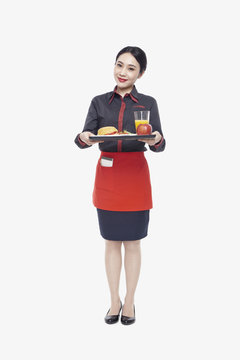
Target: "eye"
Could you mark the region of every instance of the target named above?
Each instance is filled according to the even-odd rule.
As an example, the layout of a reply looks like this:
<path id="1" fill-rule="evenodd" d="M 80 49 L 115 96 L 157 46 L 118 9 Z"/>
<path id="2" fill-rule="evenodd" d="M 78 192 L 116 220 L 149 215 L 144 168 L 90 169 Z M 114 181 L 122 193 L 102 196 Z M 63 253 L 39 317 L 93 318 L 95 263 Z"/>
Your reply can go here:
<path id="1" fill-rule="evenodd" d="M 117 65 L 118 67 L 122 67 L 122 66 L 119 62 Z"/>
<path id="2" fill-rule="evenodd" d="M 134 71 L 136 69 L 132 68 L 129 68 L 130 71 Z"/>

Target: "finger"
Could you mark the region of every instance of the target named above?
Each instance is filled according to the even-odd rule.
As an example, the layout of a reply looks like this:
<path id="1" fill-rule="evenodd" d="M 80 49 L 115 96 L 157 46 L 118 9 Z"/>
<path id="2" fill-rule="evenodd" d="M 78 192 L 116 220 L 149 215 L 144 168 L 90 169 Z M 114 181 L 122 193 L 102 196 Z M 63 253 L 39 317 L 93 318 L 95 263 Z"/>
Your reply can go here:
<path id="1" fill-rule="evenodd" d="M 92 144 L 101 143 L 105 141 L 100 140 L 102 141 L 98 140 L 94 141 L 96 140 L 92 140 L 91 143 Z"/>
<path id="2" fill-rule="evenodd" d="M 97 141 L 88 141 L 88 145 L 93 145 L 97 143 L 101 143 L 105 141 L 95 140 Z"/>
<path id="3" fill-rule="evenodd" d="M 87 139 L 86 142 L 89 146 L 92 145 L 96 144 L 95 143 L 94 141 Z"/>

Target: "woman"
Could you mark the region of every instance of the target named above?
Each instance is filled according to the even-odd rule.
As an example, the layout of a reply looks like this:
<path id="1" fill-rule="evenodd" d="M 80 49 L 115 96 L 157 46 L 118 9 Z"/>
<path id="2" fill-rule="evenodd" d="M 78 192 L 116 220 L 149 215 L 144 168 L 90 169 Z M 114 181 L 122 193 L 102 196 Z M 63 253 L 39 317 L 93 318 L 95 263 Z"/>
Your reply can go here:
<path id="1" fill-rule="evenodd" d="M 99 128 L 112 125 L 120 131 L 126 130 L 132 133 L 136 133 L 133 111 L 141 110 L 150 110 L 150 122 L 155 138 L 142 140 L 122 140 L 98 142 L 101 153 L 97 166 L 93 196 L 93 203 L 97 209 L 100 232 L 105 241 L 105 261 L 106 271 L 111 297 L 111 306 L 104 319 L 107 324 L 113 324 L 119 320 L 120 313 L 122 309 L 121 320 L 122 324 L 127 325 L 133 324 L 136 318 L 135 311 L 134 296 L 140 272 L 141 258 L 140 240 L 147 236 L 149 220 L 149 211 L 152 207 L 152 201 L 151 186 L 148 165 L 144 155 L 146 143 L 153 152 L 162 152 L 165 148 L 165 141 L 161 127 L 157 103 L 153 97 L 138 93 L 134 83 L 144 74 L 147 64 L 146 56 L 143 50 L 137 47 L 128 46 L 122 49 L 117 55 L 114 70 L 114 77 L 116 84 L 114 91 L 93 97 L 83 130 L 76 138 L 75 142 L 79 148 L 85 149 L 95 144 L 89 137 L 97 134 Z M 125 251 L 124 261 L 126 277 L 126 293 L 123 307 L 119 294 L 119 285 L 122 260 L 121 249 L 123 243 Z"/>

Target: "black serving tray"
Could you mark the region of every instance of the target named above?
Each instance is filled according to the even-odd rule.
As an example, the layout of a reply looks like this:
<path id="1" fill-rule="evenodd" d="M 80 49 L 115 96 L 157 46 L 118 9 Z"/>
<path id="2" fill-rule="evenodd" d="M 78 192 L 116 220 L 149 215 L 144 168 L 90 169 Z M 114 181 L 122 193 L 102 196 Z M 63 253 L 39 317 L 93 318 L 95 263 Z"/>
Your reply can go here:
<path id="1" fill-rule="evenodd" d="M 128 140 L 134 140 L 143 139 L 141 140 L 148 139 L 152 139 L 156 137 L 156 135 L 154 134 L 146 135 L 128 134 L 124 134 L 122 135 L 100 135 L 90 136 L 89 139 L 95 141 L 93 140 L 100 141 L 109 141 Z"/>

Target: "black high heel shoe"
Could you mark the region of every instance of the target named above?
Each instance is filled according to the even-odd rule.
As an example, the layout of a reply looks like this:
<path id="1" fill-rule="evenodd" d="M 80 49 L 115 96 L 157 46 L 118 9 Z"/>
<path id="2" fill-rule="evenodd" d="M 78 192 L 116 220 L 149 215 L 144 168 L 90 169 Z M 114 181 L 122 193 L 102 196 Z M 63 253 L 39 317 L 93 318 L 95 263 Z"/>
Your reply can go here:
<path id="1" fill-rule="evenodd" d="M 122 303 L 120 300 L 120 305 L 121 303 L 119 313 L 116 315 L 108 315 L 108 314 L 110 310 L 110 308 L 108 311 L 104 319 L 107 324 L 114 324 L 118 322 L 119 321 L 119 317 L 122 307 Z"/>
<path id="2" fill-rule="evenodd" d="M 134 315 L 133 317 L 129 317 L 127 316 L 121 315 L 121 323 L 124 325 L 129 325 L 133 324 L 136 320 L 135 313 L 135 304 L 134 307 Z"/>

